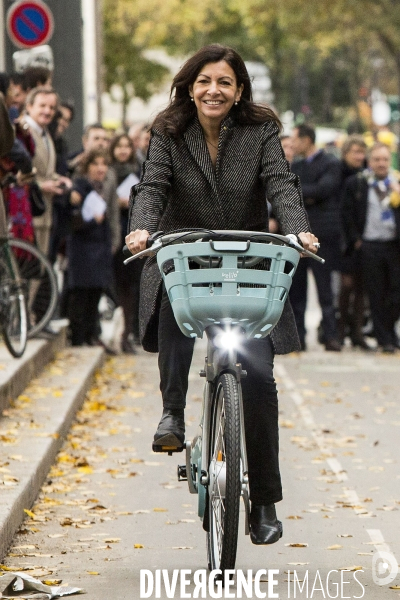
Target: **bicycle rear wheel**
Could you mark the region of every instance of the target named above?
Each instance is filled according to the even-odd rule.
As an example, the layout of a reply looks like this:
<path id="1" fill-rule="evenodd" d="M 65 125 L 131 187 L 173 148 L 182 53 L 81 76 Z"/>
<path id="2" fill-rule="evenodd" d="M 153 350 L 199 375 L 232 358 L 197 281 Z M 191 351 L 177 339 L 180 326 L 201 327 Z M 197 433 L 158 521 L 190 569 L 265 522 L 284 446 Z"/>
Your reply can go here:
<path id="1" fill-rule="evenodd" d="M 0 252 L 0 318 L 1 330 L 5 344 L 12 356 L 18 358 L 22 356 L 25 350 L 27 341 L 27 315 L 24 291 L 21 283 L 15 259 L 6 241 L 2 246 Z"/>
<path id="2" fill-rule="evenodd" d="M 217 383 L 213 405 L 211 423 L 208 497 L 209 507 L 209 531 L 207 535 L 207 545 L 210 570 L 218 569 L 222 570 L 234 568 L 236 558 L 239 518 L 239 507 L 241 486 L 240 479 L 240 417 L 238 384 L 236 379 L 233 375 L 228 373 L 220 376 Z"/>
<path id="3" fill-rule="evenodd" d="M 35 336 L 38 333 L 48 324 L 52 317 L 56 308 L 58 299 L 58 289 L 57 282 L 53 267 L 50 262 L 40 250 L 31 244 L 19 239 L 11 238 L 9 243 L 18 265 L 22 281 L 25 289 L 28 318 L 28 338 Z"/>

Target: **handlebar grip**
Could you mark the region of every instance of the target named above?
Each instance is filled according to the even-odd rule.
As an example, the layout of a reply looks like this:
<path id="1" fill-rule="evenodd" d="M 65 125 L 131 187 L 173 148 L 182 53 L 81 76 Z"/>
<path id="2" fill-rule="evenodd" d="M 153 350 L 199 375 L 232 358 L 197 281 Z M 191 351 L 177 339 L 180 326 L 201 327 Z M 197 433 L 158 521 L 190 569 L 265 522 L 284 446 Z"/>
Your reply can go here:
<path id="1" fill-rule="evenodd" d="M 150 248 L 154 243 L 158 237 L 164 235 L 164 232 L 160 231 L 156 232 L 148 237 L 146 241 L 146 248 Z M 122 251 L 124 256 L 129 257 L 132 255 L 127 245 L 124 245 Z"/>

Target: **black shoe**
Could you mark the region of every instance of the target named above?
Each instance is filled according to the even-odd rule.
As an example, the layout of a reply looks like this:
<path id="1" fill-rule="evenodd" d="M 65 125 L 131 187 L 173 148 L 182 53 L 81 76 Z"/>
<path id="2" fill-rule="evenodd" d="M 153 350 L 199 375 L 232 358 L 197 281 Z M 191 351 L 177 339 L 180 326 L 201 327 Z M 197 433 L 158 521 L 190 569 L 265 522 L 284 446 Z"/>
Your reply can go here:
<path id="1" fill-rule="evenodd" d="M 340 352 L 342 349 L 342 347 L 339 341 L 335 339 L 332 339 L 325 342 L 325 350 L 329 351 Z"/>
<path id="2" fill-rule="evenodd" d="M 154 441 L 152 446 L 154 452 L 167 452 L 182 451 L 184 447 L 185 432 L 184 409 L 170 409 L 164 408 L 162 417 L 160 421 L 156 432 L 154 436 Z"/>
<path id="3" fill-rule="evenodd" d="M 356 336 L 358 337 L 351 337 L 352 346 L 355 347 L 359 347 L 364 350 L 370 351 L 372 349 L 368 344 L 364 338 L 365 337 L 359 336 L 361 337 Z"/>
<path id="4" fill-rule="evenodd" d="M 253 544 L 260 545 L 272 544 L 277 542 L 282 536 L 283 529 L 282 524 L 277 518 L 274 504 L 262 505 L 256 505 L 252 504 L 250 516 L 250 537 Z"/>
<path id="5" fill-rule="evenodd" d="M 395 346 L 392 344 L 385 344 L 387 345 L 383 345 L 382 350 L 383 353 L 392 354 L 396 353 L 395 352 Z"/>
<path id="6" fill-rule="evenodd" d="M 133 339 L 132 341 L 129 337 L 125 339 L 122 339 L 121 344 L 121 349 L 123 353 L 128 354 L 136 354 L 136 350 L 134 346 Z"/>
<path id="7" fill-rule="evenodd" d="M 141 338 L 137 335 L 134 335 L 133 338 L 133 344 L 139 346 L 141 346 L 142 345 L 140 339 Z"/>

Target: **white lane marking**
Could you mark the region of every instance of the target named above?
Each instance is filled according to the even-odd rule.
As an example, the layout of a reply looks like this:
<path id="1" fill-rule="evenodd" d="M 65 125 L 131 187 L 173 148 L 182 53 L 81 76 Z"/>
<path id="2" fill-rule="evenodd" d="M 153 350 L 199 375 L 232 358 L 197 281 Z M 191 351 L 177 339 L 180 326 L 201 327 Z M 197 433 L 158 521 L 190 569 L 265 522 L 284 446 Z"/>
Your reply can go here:
<path id="1" fill-rule="evenodd" d="M 348 480 L 348 477 L 345 471 L 338 460 L 335 458 L 327 458 L 326 460 L 331 469 L 335 474 L 339 480 L 340 481 L 344 481 Z"/>
<path id="2" fill-rule="evenodd" d="M 323 434 L 317 425 L 310 409 L 304 404 L 304 400 L 301 394 L 297 391 L 295 391 L 295 384 L 288 374 L 283 364 L 275 364 L 275 371 L 282 381 L 286 389 L 290 392 L 290 396 L 297 407 L 302 417 L 305 424 L 311 431 L 311 433 L 319 449 L 325 454 L 330 453 L 329 446 L 329 441 Z M 349 480 L 347 474 L 340 463 L 336 458 L 326 458 L 327 464 L 334 473 L 339 481 L 342 482 Z M 369 513 L 364 508 L 363 510 L 363 514 Z M 355 504 L 360 505 L 360 499 Z"/>
<path id="3" fill-rule="evenodd" d="M 377 551 L 388 552 L 386 553 L 392 554 L 392 553 L 389 546 L 385 542 L 383 535 L 381 531 L 376 529 L 367 529 L 367 532 Z"/>
<path id="4" fill-rule="evenodd" d="M 275 371 L 281 379 L 286 389 L 291 391 L 290 396 L 298 408 L 306 425 L 312 430 L 312 434 L 318 446 L 321 450 L 326 452 L 328 446 L 327 441 L 329 442 L 318 428 L 311 412 L 304 404 L 303 398 L 299 392 L 294 391 L 295 385 L 283 365 L 279 364 L 275 366 Z M 383 535 L 381 531 L 377 529 L 367 529 L 370 538 L 378 552 L 385 552 L 393 558 L 393 564 L 397 564 L 397 560 L 391 551 L 389 546 L 385 543 Z M 346 489 L 344 491 L 348 501 L 353 506 L 353 510 L 361 517 L 368 517 L 373 515 L 365 509 L 361 502 L 357 493 L 355 490 Z M 340 481 L 345 481 L 349 479 L 337 458 L 327 457 L 326 462 Z"/>

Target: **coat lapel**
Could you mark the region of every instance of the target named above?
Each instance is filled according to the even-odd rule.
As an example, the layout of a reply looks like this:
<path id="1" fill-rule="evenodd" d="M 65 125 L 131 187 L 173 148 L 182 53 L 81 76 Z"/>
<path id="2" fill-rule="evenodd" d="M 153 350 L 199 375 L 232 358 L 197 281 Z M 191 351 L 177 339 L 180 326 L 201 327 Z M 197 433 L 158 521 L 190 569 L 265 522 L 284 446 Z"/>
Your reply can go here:
<path id="1" fill-rule="evenodd" d="M 185 141 L 190 152 L 203 173 L 211 185 L 214 192 L 218 195 L 216 176 L 200 123 L 196 117 L 185 131 L 184 136 Z"/>

